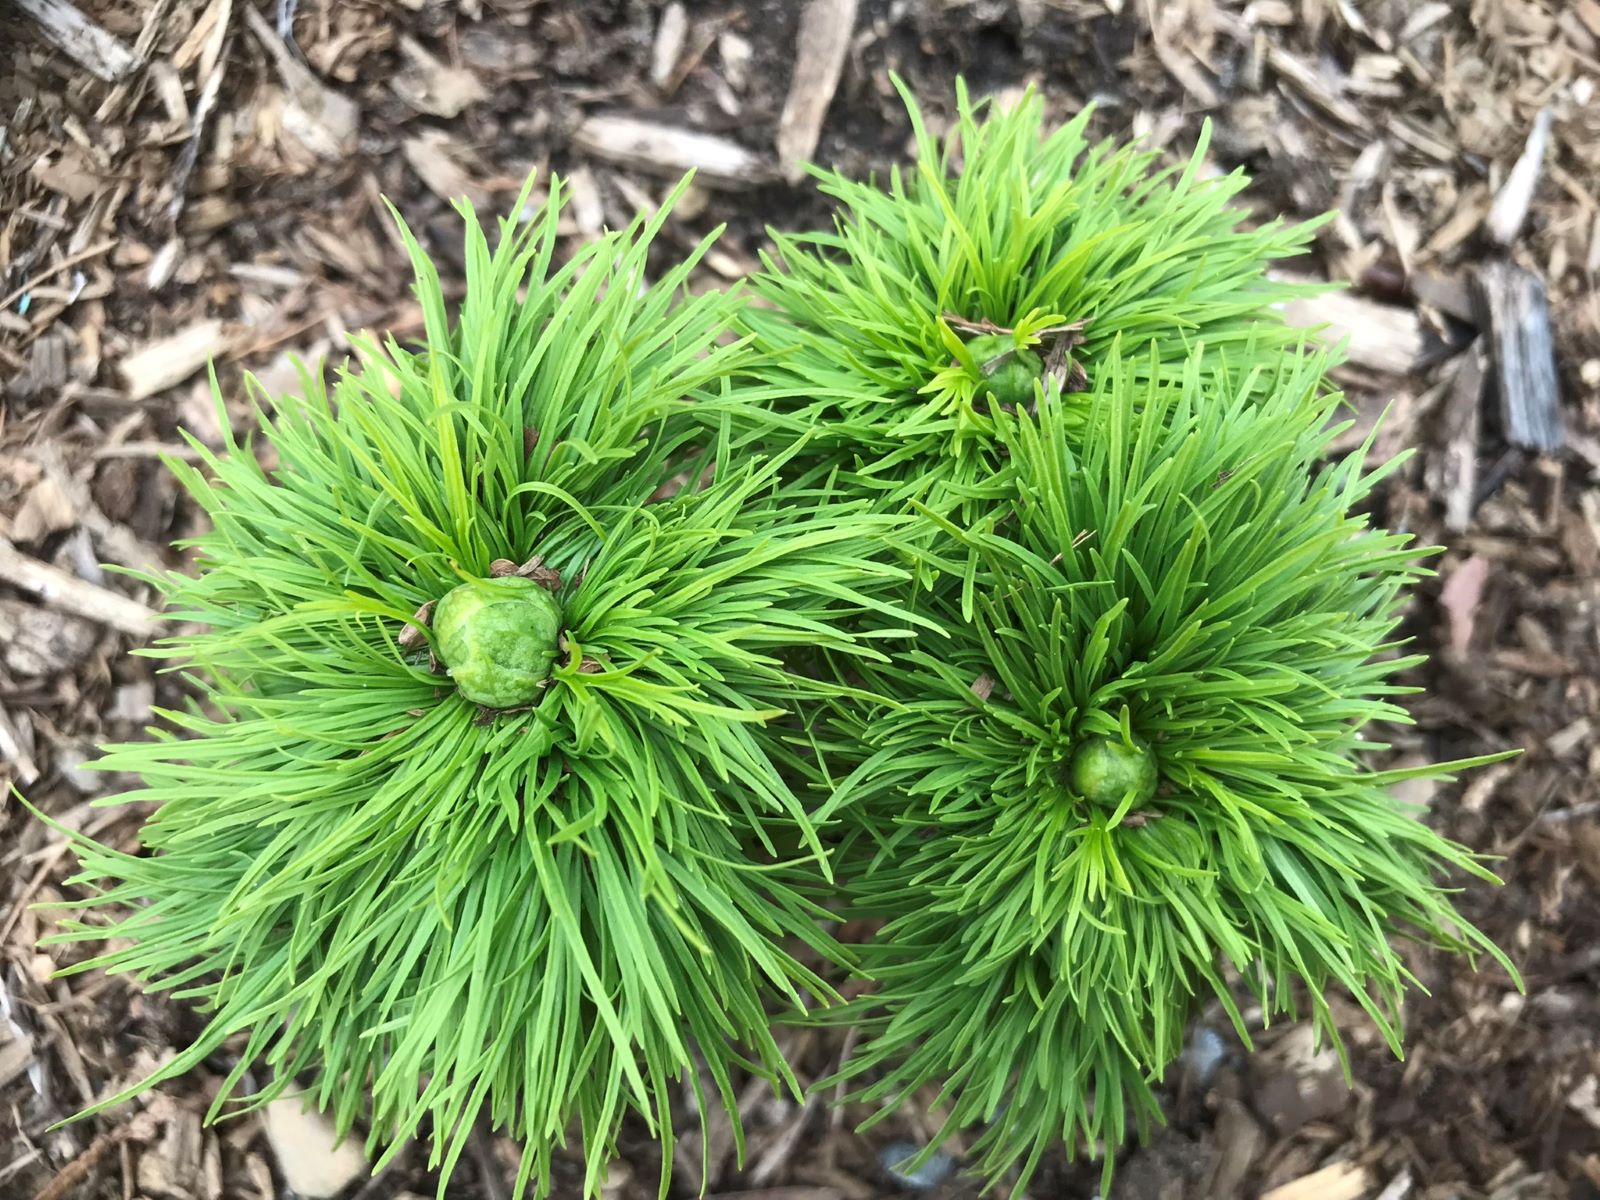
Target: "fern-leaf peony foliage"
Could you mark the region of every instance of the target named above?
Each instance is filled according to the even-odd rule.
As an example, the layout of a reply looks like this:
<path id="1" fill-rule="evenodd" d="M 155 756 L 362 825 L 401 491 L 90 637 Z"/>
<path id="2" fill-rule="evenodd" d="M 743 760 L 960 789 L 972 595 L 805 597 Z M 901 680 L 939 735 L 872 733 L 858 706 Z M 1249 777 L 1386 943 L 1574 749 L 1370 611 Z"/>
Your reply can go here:
<path id="1" fill-rule="evenodd" d="M 853 472 L 853 483 L 891 505 L 915 498 L 947 509 L 996 467 L 996 411 L 1030 407 L 1045 389 L 1075 394 L 1117 357 L 1156 378 L 1177 379 L 1191 350 L 1201 343 L 1241 364 L 1269 363 L 1304 334 L 1284 324 L 1274 306 L 1297 289 L 1267 280 L 1269 265 L 1306 249 L 1316 223 L 1247 225 L 1235 201 L 1247 183 L 1242 173 L 1205 178 L 1206 135 L 1183 167 L 1158 169 L 1157 151 L 1090 140 L 1091 109 L 1046 133 L 1043 97 L 1031 88 L 1010 110 L 985 110 L 958 83 L 956 124 L 942 140 L 931 134 L 914 99 L 899 81 L 918 146 L 914 166 L 893 170 L 885 186 L 818 169 L 819 187 L 839 204 L 833 231 L 774 235 L 775 247 L 754 283 L 764 304 L 747 309 L 744 320 L 773 362 L 763 373 L 775 392 L 770 408 L 780 437 L 816 429 L 807 457 L 819 466 Z M 1063 410 L 1070 425 L 1081 422 L 1081 404 Z"/>
<path id="2" fill-rule="evenodd" d="M 840 209 L 832 232 L 779 236 L 749 304 L 739 294 L 690 296 L 688 278 L 709 242 L 646 287 L 657 214 L 557 260 L 560 188 L 525 226 L 506 220 L 493 246 L 465 207 L 467 292 L 454 320 L 430 260 L 407 232 L 426 328 L 423 346 L 358 342 L 362 363 L 257 415 L 277 465 L 263 469 L 249 441 L 174 467 L 213 526 L 194 541 L 196 574 L 153 578 L 186 630 L 151 651 L 191 677 L 198 700 L 143 742 L 110 748 L 102 765 L 144 781 L 114 802 L 154 805 L 135 853 L 74 834 L 88 896 L 62 940 L 110 944 L 69 968 L 123 971 L 203 1005 L 206 1031 L 155 1077 L 171 1078 L 226 1046 L 238 1062 L 213 1111 L 227 1109 L 253 1063 L 267 1068 L 257 1102 L 303 1086 L 344 1131 L 366 1121 L 375 1150 L 423 1136 L 444 1181 L 481 1115 L 524 1145 L 519 1187 L 550 1193 L 555 1151 L 575 1137 L 596 1195 L 625 1116 L 638 1113 L 671 1153 L 676 1089 L 731 1112 L 744 1070 L 797 1090 L 771 1026 L 808 1015 L 848 978 L 857 998 L 832 1011 L 861 1030 L 839 1077 L 882 1118 L 931 1086 L 986 1182 L 1024 1187 L 1055 1146 L 1106 1153 L 1159 1115 L 1156 1087 L 1200 1004 L 1251 996 L 1268 1017 L 1300 1008 L 1336 1040 L 1327 992 L 1348 988 L 1397 1047 L 1407 938 L 1506 962 L 1452 907 L 1444 876 L 1489 872 L 1394 801 L 1373 723 L 1404 721 L 1399 615 L 1423 553 L 1362 515 L 1387 465 L 1325 460 L 1337 411 L 1323 358 L 1280 318 L 1269 266 L 1306 248 L 1312 227 L 1244 223 L 1240 176 L 1205 177 L 1205 149 L 1168 171 L 1147 151 L 1090 143 L 1087 113 L 1046 134 L 1040 97 L 985 114 L 961 90 L 952 134 L 936 141 L 912 104 L 919 158 L 882 187 L 816 172 Z M 828 931 L 843 910 L 878 929 L 848 951 Z"/>
<path id="3" fill-rule="evenodd" d="M 176 469 L 213 526 L 195 541 L 198 574 L 158 578 L 174 617 L 204 626 L 153 651 L 191 671 L 202 702 L 144 742 L 111 748 L 101 765 L 144 780 L 116 802 L 156 804 L 135 855 L 76 838 L 91 899 L 70 939 L 115 941 L 77 967 L 124 971 L 204 1006 L 206 1031 L 155 1078 L 175 1076 L 238 1036 L 238 1065 L 213 1110 L 221 1110 L 251 1064 L 267 1064 L 264 1100 L 303 1083 L 343 1130 L 367 1118 L 374 1147 L 393 1147 L 427 1129 L 445 1179 L 481 1111 L 526 1147 L 521 1174 L 548 1189 L 552 1152 L 575 1133 L 596 1191 L 625 1112 L 641 1113 L 671 1152 L 670 1098 L 681 1076 L 712 1083 L 700 1109 L 732 1100 L 736 1069 L 795 1086 L 770 1031 L 772 1016 L 830 991 L 810 965 L 837 958 L 798 882 L 826 876 L 820 844 L 791 782 L 805 766 L 766 725 L 781 712 L 832 690 L 786 671 L 779 652 L 796 643 L 859 657 L 882 612 L 873 589 L 896 574 L 875 562 L 894 524 L 852 502 L 776 490 L 774 463 L 719 461 L 719 446 L 693 444 L 683 408 L 726 390 L 748 353 L 719 343 L 736 298 L 684 294 L 695 256 L 643 289 L 646 254 L 664 213 L 554 263 L 559 193 L 522 230 L 508 220 L 492 248 L 465 207 L 468 286 L 458 321 L 449 322 L 436 272 L 408 233 L 427 330 L 426 349 L 362 343 L 365 365 L 343 373 L 329 395 L 315 377 L 259 422 L 279 461 L 267 472 L 245 444 Z"/>
<path id="4" fill-rule="evenodd" d="M 869 690 L 896 702 L 843 709 L 837 739 L 861 758 L 829 802 L 854 831 L 841 864 L 855 915 L 887 922 L 863 952 L 863 970 L 878 986 L 847 1013 L 866 1030 L 844 1074 L 885 1111 L 931 1084 L 948 1105 L 945 1134 L 968 1126 L 984 1177 L 1027 1180 L 1051 1146 L 1116 1148 L 1130 1128 L 1160 1117 L 1152 1085 L 1181 1051 L 1187 1020 L 1204 1000 L 1219 999 L 1248 1043 L 1228 972 L 1269 1016 L 1306 1004 L 1320 1034 L 1339 1040 L 1325 994 L 1336 986 L 1353 994 L 1398 1051 L 1401 998 L 1412 977 L 1392 942 L 1408 938 L 1505 961 L 1454 909 L 1441 878 L 1453 870 L 1493 878 L 1470 852 L 1439 837 L 1391 796 L 1392 783 L 1476 764 L 1387 772 L 1370 766 L 1372 721 L 1404 722 L 1397 675 L 1420 660 L 1401 654 L 1395 632 L 1406 587 L 1422 570 L 1407 536 L 1376 529 L 1356 509 L 1388 468 L 1367 469 L 1360 453 L 1320 468 L 1338 412 L 1319 357 L 1291 357 L 1242 377 L 1193 356 L 1169 383 L 1149 350 L 1142 364 L 1110 358 L 1080 402 L 1092 433 L 1078 447 L 1062 403 L 998 419 L 1012 500 L 969 528 L 946 527 L 953 548 L 973 563 L 945 562 L 923 609 L 951 633 L 863 671 Z"/>

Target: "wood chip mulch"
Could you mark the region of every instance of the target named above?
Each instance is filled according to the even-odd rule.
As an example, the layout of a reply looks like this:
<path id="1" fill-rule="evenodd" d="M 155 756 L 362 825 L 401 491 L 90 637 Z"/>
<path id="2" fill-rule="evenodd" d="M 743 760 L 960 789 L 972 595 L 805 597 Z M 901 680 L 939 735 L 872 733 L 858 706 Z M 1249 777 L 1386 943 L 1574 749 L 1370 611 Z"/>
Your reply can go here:
<path id="1" fill-rule="evenodd" d="M 1126 1150 L 1116 1195 L 1141 1200 L 1266 1196 L 1274 1200 L 1526 1200 L 1600 1196 L 1600 297 L 1600 0 L 836 0 L 661 3 L 629 0 L 0 0 L 0 1197 L 249 1200 L 332 1194 L 378 1200 L 433 1193 L 436 1181 L 413 1153 L 375 1180 L 315 1122 L 281 1110 L 205 1130 L 198 1118 L 228 1063 L 211 1062 L 142 1102 L 59 1130 L 52 1123 L 172 1054 L 198 1028 L 195 1014 L 102 976 L 52 982 L 53 956 L 38 949 L 69 868 L 61 843 L 8 794 L 12 786 L 62 822 L 132 844 L 137 821 L 89 802 L 126 784 L 84 769 L 97 743 L 136 735 L 177 686 L 126 652 L 152 631 L 149 591 L 104 567 L 183 566 L 173 547 L 196 523 L 155 456 L 187 453 L 179 428 L 212 445 L 244 414 L 240 372 L 254 370 L 270 393 L 295 386 L 295 360 L 338 359 L 351 329 L 416 332 L 405 259 L 379 199 L 392 198 L 458 289 L 462 269 L 448 197 L 504 205 L 532 168 L 564 174 L 575 192 L 564 230 L 572 245 L 656 202 L 686 166 L 701 176 L 666 229 L 671 254 L 725 221 L 730 231 L 703 267 L 708 288 L 752 270 L 768 226 L 807 227 L 827 213 L 793 168 L 808 156 L 862 175 L 905 159 L 909 130 L 886 76 L 898 70 L 934 117 L 948 120 L 954 75 L 1001 96 L 1035 80 L 1062 116 L 1096 100 L 1100 129 L 1184 153 L 1209 118 L 1216 168 L 1247 167 L 1257 216 L 1338 213 L 1295 273 L 1351 285 L 1296 315 L 1348 332 L 1355 440 L 1387 409 L 1378 451 L 1418 450 L 1382 493 L 1378 517 L 1446 549 L 1412 607 L 1406 632 L 1433 657 L 1395 753 L 1414 762 L 1521 746 L 1522 758 L 1411 795 L 1442 829 L 1503 859 L 1504 889 L 1470 888 L 1464 906 L 1521 964 L 1529 990 L 1419 951 L 1407 1061 L 1395 1061 L 1352 1011 L 1354 1087 L 1299 1023 L 1273 1026 L 1245 1056 L 1209 1015 L 1169 1089 L 1170 1124 L 1147 1148 Z M 919 1144 L 932 1119 L 907 1116 L 864 1137 L 850 1131 L 860 1114 L 787 1104 L 753 1089 L 744 1100 L 752 1141 L 742 1169 L 716 1126 L 703 1181 L 697 1131 L 678 1147 L 678 1193 L 767 1200 L 861 1200 L 911 1189 L 949 1200 L 977 1194 L 958 1161 L 912 1179 L 893 1175 L 894 1143 Z M 483 1136 L 449 1187 L 455 1197 L 505 1197 L 508 1148 Z M 616 1200 L 654 1196 L 656 1151 L 631 1135 L 606 1190 Z M 1094 1196 L 1096 1170 L 1054 1162 L 1029 1190 L 1036 1199 Z M 845 1051 L 838 1037 L 808 1034 L 790 1046 L 803 1070 L 821 1078 Z M 204 374 L 214 356 L 230 403 L 219 419 Z"/>

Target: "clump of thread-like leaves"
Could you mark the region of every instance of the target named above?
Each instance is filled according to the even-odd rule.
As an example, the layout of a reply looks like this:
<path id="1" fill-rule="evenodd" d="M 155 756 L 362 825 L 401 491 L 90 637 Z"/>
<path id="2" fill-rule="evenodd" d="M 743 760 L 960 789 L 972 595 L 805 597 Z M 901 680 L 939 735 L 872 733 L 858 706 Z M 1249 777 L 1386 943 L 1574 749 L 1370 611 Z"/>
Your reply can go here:
<path id="1" fill-rule="evenodd" d="M 508 220 L 492 248 L 465 205 L 468 290 L 453 324 L 429 259 L 407 232 L 426 324 L 426 349 L 360 343 L 365 365 L 343 371 L 330 394 L 315 375 L 258 421 L 279 462 L 265 471 L 246 444 L 173 467 L 212 523 L 195 541 L 197 574 L 156 577 L 174 618 L 203 625 L 152 650 L 187 671 L 200 701 L 142 742 L 111 748 L 99 765 L 144 780 L 116 803 L 155 803 L 134 855 L 73 835 L 92 894 L 66 940 L 116 942 L 73 968 L 126 972 L 206 1008 L 206 1031 L 142 1086 L 179 1074 L 239 1037 L 237 1063 L 212 1109 L 223 1112 L 253 1063 L 270 1072 L 258 1103 L 301 1083 L 344 1131 L 365 1117 L 374 1147 L 394 1149 L 427 1127 L 444 1180 L 481 1112 L 525 1146 L 520 1179 L 549 1190 L 552 1154 L 575 1129 L 587 1158 L 587 1192 L 598 1189 L 624 1113 L 640 1112 L 672 1155 L 671 1097 L 681 1076 L 693 1083 L 702 1115 L 721 1100 L 737 1125 L 736 1070 L 797 1086 L 770 1032 L 771 1017 L 830 989 L 800 957 L 838 959 L 799 883 L 827 874 L 820 845 L 790 782 L 808 768 L 765 723 L 786 708 L 837 689 L 787 672 L 778 654 L 800 643 L 849 658 L 866 656 L 882 609 L 871 590 L 901 576 L 876 561 L 895 524 L 849 499 L 775 488 L 776 462 L 726 461 L 727 448 L 682 417 L 687 405 L 721 395 L 748 352 L 719 342 L 738 299 L 686 296 L 686 281 L 705 246 L 643 291 L 647 251 L 666 211 L 554 262 L 560 188 L 524 230 Z M 500 576 L 516 564 L 550 588 L 560 607 L 559 654 L 532 702 L 490 711 L 468 701 L 431 657 L 427 607 L 467 580 Z"/>
<path id="2" fill-rule="evenodd" d="M 772 233 L 776 248 L 753 284 L 766 305 L 747 308 L 742 318 L 772 362 L 763 369 L 773 423 L 756 437 L 782 439 L 815 429 L 806 457 L 825 472 L 842 467 L 854 485 L 891 504 L 917 498 L 946 509 L 996 468 L 996 413 L 1033 404 L 1046 390 L 1075 394 L 1120 360 L 1140 376 L 1177 381 L 1191 352 L 1201 341 L 1245 370 L 1267 363 L 1304 336 L 1284 324 L 1274 305 L 1297 290 L 1265 279 L 1268 266 L 1307 247 L 1315 224 L 1246 226 L 1234 202 L 1247 183 L 1241 172 L 1206 179 L 1207 130 L 1186 165 L 1158 170 L 1156 151 L 1090 141 L 1090 108 L 1046 134 L 1043 97 L 1030 90 L 1011 110 L 982 109 L 958 82 L 956 126 L 943 140 L 931 135 L 913 98 L 897 79 L 916 135 L 917 159 L 910 171 L 893 170 L 885 187 L 814 168 L 821 190 L 839 204 L 832 232 Z M 1086 406 L 1076 401 L 1063 406 L 1062 423 L 1076 428 Z"/>
<path id="3" fill-rule="evenodd" d="M 846 708 L 836 725 L 839 748 L 860 761 L 828 801 L 850 832 L 840 863 L 853 915 L 887 922 L 863 951 L 862 972 L 878 986 L 844 1013 L 866 1030 L 843 1074 L 883 1116 L 931 1084 L 949 1115 L 940 1136 L 970 1126 L 979 1167 L 991 1182 L 1016 1169 L 1021 1189 L 1052 1145 L 1113 1147 L 1161 1114 L 1152 1086 L 1181 1051 L 1186 1022 L 1201 1002 L 1215 996 L 1249 1042 L 1225 972 L 1229 967 L 1266 1013 L 1294 1012 L 1303 995 L 1318 1032 L 1339 1042 L 1325 993 L 1347 988 L 1398 1052 L 1401 996 L 1413 979 L 1391 941 L 1405 938 L 1506 960 L 1456 913 L 1439 878 L 1453 869 L 1493 879 L 1470 852 L 1437 836 L 1391 796 L 1390 785 L 1476 763 L 1383 772 L 1368 765 L 1373 721 L 1405 722 L 1396 676 L 1420 660 L 1400 653 L 1394 635 L 1406 586 L 1422 571 L 1407 536 L 1376 529 L 1356 509 L 1394 463 L 1368 472 L 1361 451 L 1320 470 L 1338 400 L 1320 386 L 1326 362 L 1307 355 L 1239 377 L 1197 355 L 1168 383 L 1154 350 L 1138 365 L 1113 351 L 1082 403 L 1094 435 L 1077 444 L 1062 404 L 1000 419 L 1011 500 L 971 527 L 946 524 L 948 554 L 921 609 L 951 633 L 863 671 L 868 691 L 894 702 Z"/>
<path id="4" fill-rule="evenodd" d="M 525 1146 L 518 1182 L 549 1190 L 554 1152 L 575 1131 L 596 1193 L 625 1113 L 641 1113 L 671 1160 L 673 1091 L 686 1080 L 700 1114 L 720 1101 L 737 1125 L 737 1071 L 798 1088 L 770 1030 L 856 964 L 824 931 L 834 899 L 884 927 L 859 953 L 869 992 L 839 1012 L 864 1034 L 841 1074 L 882 1117 L 931 1084 L 989 1180 L 1028 1180 L 1052 1145 L 1113 1147 L 1160 1114 L 1154 1090 L 1196 1006 L 1215 995 L 1245 1035 L 1227 972 L 1272 1015 L 1307 997 L 1318 1029 L 1338 1041 L 1325 992 L 1347 987 L 1397 1045 L 1405 937 L 1505 960 L 1456 914 L 1438 877 L 1484 867 L 1395 804 L 1389 785 L 1422 773 L 1373 770 L 1371 723 L 1403 720 L 1396 620 L 1420 552 L 1358 514 L 1379 479 L 1358 454 L 1321 470 L 1336 399 L 1273 305 L 1293 292 L 1265 272 L 1309 243 L 1310 225 L 1244 227 L 1238 175 L 1203 178 L 1204 140 L 1186 165 L 1158 171 L 1154 152 L 1089 143 L 1087 112 L 1047 135 L 1039 96 L 984 115 L 960 90 L 952 136 L 936 141 L 908 96 L 919 159 L 884 188 L 815 172 L 841 209 L 833 232 L 784 236 L 755 286 L 766 307 L 686 291 L 706 243 L 647 290 L 646 256 L 666 210 L 555 261 L 560 188 L 525 230 L 505 221 L 495 248 L 467 217 L 467 296 L 454 323 L 429 258 L 407 233 L 427 329 L 423 348 L 358 343 L 364 363 L 258 417 L 279 464 L 263 471 L 247 443 L 174 467 L 213 525 L 195 541 L 198 574 L 154 577 L 175 618 L 201 626 L 150 651 L 188 673 L 198 699 L 145 742 L 111 748 L 101 765 L 144 778 L 118 801 L 156 804 L 134 855 L 71 833 L 93 892 L 62 941 L 116 941 L 70 969 L 124 971 L 206 1007 L 206 1032 L 147 1082 L 176 1076 L 232 1041 L 240 1053 L 212 1111 L 224 1110 L 254 1063 L 271 1072 L 255 1103 L 303 1083 L 343 1130 L 366 1118 L 375 1149 L 430 1131 L 442 1186 L 481 1112 Z"/>

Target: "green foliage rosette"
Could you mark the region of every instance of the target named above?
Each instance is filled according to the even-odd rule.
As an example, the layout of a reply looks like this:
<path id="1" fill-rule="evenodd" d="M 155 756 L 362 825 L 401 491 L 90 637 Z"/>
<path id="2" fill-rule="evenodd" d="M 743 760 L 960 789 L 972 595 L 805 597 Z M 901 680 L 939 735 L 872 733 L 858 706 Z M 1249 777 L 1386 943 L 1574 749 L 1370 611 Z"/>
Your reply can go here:
<path id="1" fill-rule="evenodd" d="M 1272 261 L 1299 253 L 1309 244 L 1314 224 L 1245 226 L 1235 199 L 1247 184 L 1241 173 L 1205 178 L 1206 135 L 1185 166 L 1157 170 L 1157 151 L 1090 140 L 1091 109 L 1046 134 L 1043 98 L 1031 90 L 1010 110 L 984 112 L 958 83 L 956 125 L 943 140 L 932 135 L 910 93 L 897 80 L 915 131 L 918 160 L 908 172 L 893 170 L 885 188 L 816 167 L 812 172 L 838 207 L 833 231 L 772 235 L 776 247 L 754 285 L 763 305 L 749 307 L 743 320 L 774 361 L 762 372 L 771 389 L 770 426 L 752 436 L 780 440 L 815 430 L 805 459 L 825 472 L 837 469 L 888 506 L 919 499 L 943 511 L 962 502 L 999 467 L 998 413 L 1033 407 L 1046 390 L 1075 397 L 1121 357 L 1141 376 L 1177 381 L 1192 350 L 1201 343 L 1243 373 L 1302 342 L 1302 332 L 1285 325 L 1273 305 L 1298 291 L 1265 278 Z M 1088 405 L 1079 397 L 1063 405 L 1061 421 L 1068 432 L 1079 427 Z"/>
<path id="2" fill-rule="evenodd" d="M 596 1192 L 625 1113 L 641 1113 L 672 1158 L 671 1091 L 686 1076 L 702 1111 L 732 1102 L 736 1068 L 796 1086 L 769 1029 L 772 1016 L 829 993 L 816 969 L 839 955 L 797 884 L 827 875 L 820 843 L 792 784 L 814 767 L 768 724 L 781 712 L 839 689 L 787 671 L 780 651 L 799 644 L 850 660 L 870 658 L 872 636 L 905 628 L 871 593 L 901 577 L 877 561 L 895 526 L 851 499 L 775 487 L 777 463 L 738 458 L 683 412 L 713 398 L 725 407 L 748 350 L 720 343 L 739 299 L 687 296 L 687 277 L 706 246 L 646 289 L 646 254 L 665 212 L 554 261 L 560 189 L 523 229 L 507 220 L 492 248 L 465 206 L 468 290 L 453 323 L 433 266 L 407 231 L 426 327 L 425 349 L 358 342 L 362 361 L 327 390 L 315 375 L 258 421 L 278 460 L 268 471 L 246 444 L 173 466 L 213 527 L 195 540 L 197 574 L 158 577 L 174 618 L 196 624 L 152 651 L 187 670 L 200 699 L 143 742 L 110 748 L 100 765 L 144 781 L 114 802 L 156 805 L 132 854 L 73 835 L 92 894 L 66 940 L 111 942 L 75 968 L 124 972 L 198 1003 L 209 1017 L 204 1034 L 142 1086 L 183 1072 L 227 1045 L 237 1062 L 211 1113 L 225 1112 L 252 1063 L 270 1073 L 255 1102 L 303 1085 L 344 1131 L 368 1119 L 374 1149 L 428 1136 L 445 1179 L 481 1112 L 525 1146 L 520 1179 L 549 1190 L 552 1153 L 576 1130 Z"/>
<path id="3" fill-rule="evenodd" d="M 1248 992 L 1268 1016 L 1307 1007 L 1319 1033 L 1339 1041 L 1326 993 L 1348 989 L 1398 1052 L 1402 993 L 1413 980 L 1392 942 L 1404 938 L 1506 961 L 1454 908 L 1440 879 L 1451 871 L 1493 878 L 1469 851 L 1436 835 L 1391 795 L 1391 784 L 1475 765 L 1384 771 L 1371 765 L 1373 722 L 1405 722 L 1397 676 L 1418 662 L 1395 639 L 1405 589 L 1423 570 L 1407 536 L 1374 528 L 1358 509 L 1391 465 L 1368 471 L 1360 453 L 1318 469 L 1338 425 L 1321 358 L 1292 356 L 1242 377 L 1196 354 L 1170 383 L 1157 349 L 1138 361 L 1109 357 L 1078 404 L 1096 433 L 1079 444 L 1065 400 L 996 420 L 1007 454 L 1002 480 L 1013 498 L 970 527 L 946 524 L 949 555 L 922 610 L 951 632 L 862 672 L 869 692 L 895 702 L 847 706 L 835 725 L 840 748 L 860 758 L 828 804 L 852 832 L 837 861 L 856 916 L 886 922 L 863 951 L 862 969 L 877 987 L 842 1014 L 865 1031 L 843 1074 L 882 1115 L 932 1085 L 949 1116 L 940 1136 L 969 1127 L 977 1165 L 991 1182 L 1016 1171 L 1020 1191 L 1051 1146 L 1113 1152 L 1132 1128 L 1160 1118 L 1152 1085 L 1180 1053 L 1189 1016 L 1214 996 L 1249 1042 L 1233 986 Z"/>

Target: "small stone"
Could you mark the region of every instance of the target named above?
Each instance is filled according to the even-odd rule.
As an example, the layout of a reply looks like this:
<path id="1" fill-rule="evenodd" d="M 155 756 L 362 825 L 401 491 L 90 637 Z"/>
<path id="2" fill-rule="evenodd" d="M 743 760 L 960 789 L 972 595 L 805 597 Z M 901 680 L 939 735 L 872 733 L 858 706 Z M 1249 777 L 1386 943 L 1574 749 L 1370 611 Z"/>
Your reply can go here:
<path id="1" fill-rule="evenodd" d="M 927 1191 L 939 1186 L 954 1172 L 955 1160 L 942 1150 L 934 1150 L 920 1165 L 907 1169 L 903 1164 L 910 1164 L 924 1148 L 910 1142 L 898 1141 L 885 1146 L 879 1153 L 880 1163 L 893 1181 L 900 1187 L 916 1191 Z"/>
<path id="2" fill-rule="evenodd" d="M 327 1200 L 343 1191 L 349 1184 L 367 1173 L 367 1162 L 358 1142 L 350 1140 L 339 1141 L 332 1122 L 325 1114 L 307 1109 L 302 1096 L 283 1096 L 269 1103 L 264 1109 L 264 1123 L 267 1137 L 284 1178 L 290 1189 L 307 1200 Z"/>
<path id="3" fill-rule="evenodd" d="M 1208 1026 L 1201 1025 L 1194 1028 L 1182 1056 L 1182 1064 L 1190 1079 L 1202 1089 L 1208 1086 L 1226 1057 L 1226 1044 L 1220 1034 Z"/>

